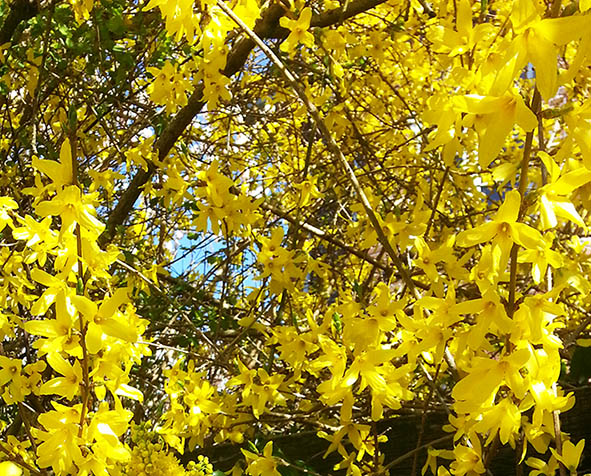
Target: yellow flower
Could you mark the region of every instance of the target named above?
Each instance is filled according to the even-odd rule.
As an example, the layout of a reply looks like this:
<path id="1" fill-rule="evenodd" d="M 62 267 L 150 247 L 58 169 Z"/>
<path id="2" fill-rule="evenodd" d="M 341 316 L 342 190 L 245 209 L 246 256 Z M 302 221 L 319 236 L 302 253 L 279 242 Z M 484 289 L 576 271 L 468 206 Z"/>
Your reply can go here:
<path id="1" fill-rule="evenodd" d="M 166 29 L 169 34 L 175 34 L 176 41 L 180 41 L 184 34 L 188 42 L 193 44 L 199 32 L 199 16 L 195 15 L 193 11 L 194 5 L 194 0 L 151 0 L 142 10 L 147 11 L 156 7 L 159 7 L 161 14 L 166 21 Z"/>
<path id="2" fill-rule="evenodd" d="M 24 397 L 23 390 L 25 380 L 21 373 L 21 369 L 22 365 L 20 360 L 16 359 L 12 359 L 5 356 L 0 355 L 0 391 L 4 385 L 5 387 L 2 396 L 5 402 L 9 405 L 16 402 L 22 401 Z"/>
<path id="3" fill-rule="evenodd" d="M 521 413 L 517 406 L 512 402 L 510 398 L 504 398 L 499 403 L 484 411 L 482 415 L 482 419 L 475 424 L 473 429 L 479 433 L 485 435 L 488 433 L 488 437 L 485 443 L 486 446 L 491 443 L 498 433 L 502 445 L 506 445 L 508 441 L 514 449 L 515 445 L 515 437 L 518 433 L 521 426 Z"/>
<path id="4" fill-rule="evenodd" d="M 507 315 L 504 306 L 501 302 L 498 294 L 490 288 L 483 293 L 483 298 L 466 301 L 461 303 L 456 306 L 456 312 L 462 314 L 471 314 L 475 316 L 475 325 L 472 326 L 469 332 L 467 343 L 470 348 L 477 349 L 482 345 L 486 334 L 491 331 L 499 334 L 506 334 L 510 332 L 512 327 L 512 322 Z"/>
<path id="5" fill-rule="evenodd" d="M 76 223 L 96 237 L 103 231 L 104 225 L 97 219 L 95 210 L 91 203 L 93 198 L 91 195 L 82 195 L 81 190 L 76 186 L 67 186 L 56 194 L 51 200 L 40 202 L 36 207 L 36 213 L 42 217 L 51 216 L 60 216 L 62 221 L 60 236 L 67 231 Z"/>
<path id="6" fill-rule="evenodd" d="M 429 447 L 428 452 L 427 459 L 421 471 L 421 475 L 424 476 L 428 468 L 434 476 L 436 474 L 437 466 L 437 458 L 453 459 L 454 457 L 453 452 L 450 450 L 440 449 L 440 450 Z"/>
<path id="7" fill-rule="evenodd" d="M 190 82 L 177 67 L 167 60 L 161 69 L 154 67 L 148 67 L 147 71 L 155 77 L 148 87 L 147 90 L 151 100 L 155 103 L 166 107 L 166 112 L 170 114 L 176 112 L 177 109 L 187 104 L 187 99 L 186 92 L 189 88 Z"/>
<path id="8" fill-rule="evenodd" d="M 542 160 L 548 172 L 549 178 L 549 183 L 540 188 L 540 196 L 538 204 L 542 226 L 543 230 L 557 226 L 558 222 L 557 217 L 572 221 L 581 227 L 586 228 L 585 224 L 573 204 L 569 198 L 573 191 L 591 181 L 591 172 L 585 167 L 581 167 L 566 173 L 561 173 L 561 169 L 548 153 L 541 151 L 538 154 Z"/>
<path id="9" fill-rule="evenodd" d="M 103 335 L 117 338 L 130 343 L 137 341 L 138 335 L 136 324 L 135 322 L 124 318 L 118 310 L 120 306 L 127 302 L 128 289 L 124 288 L 118 288 L 112 296 L 104 298 L 100 306 L 84 296 L 72 296 L 73 303 L 85 318 L 88 323 L 86 338 L 87 349 L 90 353 L 95 354 L 99 352 L 105 345 Z"/>
<path id="10" fill-rule="evenodd" d="M 523 100 L 519 95 L 508 92 L 500 96 L 488 96 L 470 95 L 453 98 L 453 104 L 455 111 L 472 114 L 465 119 L 466 124 L 472 123 L 479 137 L 478 159 L 481 167 L 486 168 L 496 157 L 502 149 L 506 138 L 516 123 L 527 132 L 532 131 L 537 125 L 537 119 L 534 113 L 524 104 Z"/>
<path id="11" fill-rule="evenodd" d="M 212 110 L 216 108 L 220 100 L 226 102 L 231 100 L 232 96 L 227 86 L 232 82 L 229 78 L 220 73 L 215 77 L 213 81 L 204 81 L 204 86 L 203 97 L 207 104 L 208 110 Z"/>
<path id="12" fill-rule="evenodd" d="M 531 457 L 526 460 L 525 463 L 532 468 L 535 469 L 529 473 L 529 476 L 555 476 L 555 475 L 559 468 L 559 463 L 553 455 L 547 463 L 542 460 L 537 458 Z"/>
<path id="13" fill-rule="evenodd" d="M 273 449 L 273 442 L 269 441 L 265 446 L 263 450 L 263 455 L 259 455 L 245 450 L 241 450 L 245 457 L 248 465 L 247 474 L 254 476 L 282 476 L 277 469 L 277 464 L 275 459 L 272 455 Z"/>
<path id="14" fill-rule="evenodd" d="M 71 149 L 71 145 L 69 139 L 65 139 L 61 146 L 59 162 L 50 160 L 41 160 L 34 156 L 32 162 L 33 167 L 48 176 L 58 190 L 66 186 L 73 184 L 73 167 Z"/>
<path id="15" fill-rule="evenodd" d="M 82 360 L 83 353 L 79 341 L 79 337 L 73 331 L 74 327 L 75 310 L 72 305 L 70 298 L 66 294 L 65 290 L 58 290 L 50 288 L 44 292 L 43 296 L 48 295 L 46 300 L 41 299 L 37 302 L 42 302 L 44 306 L 48 306 L 55 300 L 56 304 L 55 309 L 55 319 L 33 320 L 25 323 L 24 327 L 26 331 L 33 335 L 40 336 L 46 338 L 35 341 L 34 347 L 40 350 L 40 355 L 47 353 L 65 352 Z M 40 270 L 32 270 L 37 272 L 37 274 L 44 273 Z"/>
<path id="16" fill-rule="evenodd" d="M 252 29 L 255 25 L 256 21 L 260 16 L 260 8 L 256 0 L 240 0 L 237 5 L 233 8 L 234 12 L 248 27 Z"/>
<path id="17" fill-rule="evenodd" d="M 54 378 L 42 385 L 40 391 L 41 395 L 51 395 L 56 394 L 71 400 L 78 394 L 80 384 L 82 383 L 82 367 L 77 359 L 73 365 L 66 360 L 58 353 L 47 354 L 46 360 L 52 368 L 63 376 Z"/>
<path id="18" fill-rule="evenodd" d="M 528 249 L 536 249 L 544 244 L 543 238 L 537 230 L 517 221 L 521 203 L 519 191 L 513 190 L 506 194 L 504 203 L 500 206 L 494 219 L 477 227 L 461 232 L 457 237 L 457 245 L 465 247 L 469 247 L 492 240 L 493 266 L 495 270 L 503 270 L 508 262 L 510 251 L 514 242 Z"/>
<path id="19" fill-rule="evenodd" d="M 558 461 L 562 462 L 571 473 L 575 473 L 580 461 L 581 456 L 584 448 L 585 442 L 584 438 L 578 442 L 576 446 L 570 441 L 563 442 L 562 453 L 560 456 L 554 448 L 549 448 Z"/>
<path id="20" fill-rule="evenodd" d="M 312 202 L 312 199 L 322 197 L 323 195 L 318 189 L 316 182 L 317 182 L 318 177 L 309 177 L 308 179 L 293 186 L 300 192 L 299 201 L 299 206 L 304 207 L 308 205 Z"/>
<path id="21" fill-rule="evenodd" d="M 384 367 L 381 365 L 391 360 L 396 352 L 392 349 L 383 349 L 377 348 L 368 350 L 357 356 L 344 376 L 342 386 L 351 387 L 361 376 L 361 381 L 359 391 L 361 391 L 369 385 L 374 392 L 385 392 L 387 389 L 387 383 L 383 375 Z"/>
<path id="22" fill-rule="evenodd" d="M 526 390 L 525 381 L 520 372 L 530 358 L 530 349 L 518 349 L 511 354 L 503 356 L 500 360 L 496 360 L 483 357 L 474 357 L 468 374 L 453 387 L 452 395 L 456 400 L 468 402 L 467 407 L 473 408 L 491 401 L 499 388 L 503 384 L 507 385 L 519 398 L 523 398 Z"/>
<path id="23" fill-rule="evenodd" d="M 471 447 L 463 445 L 456 446 L 453 451 L 456 460 L 450 464 L 451 473 L 455 476 L 473 475 L 485 473 L 486 470 L 483 463 L 482 458 L 481 448 L 477 437 L 471 439 L 471 441 L 476 442 Z"/>
<path id="24" fill-rule="evenodd" d="M 509 52 L 512 57 L 517 51 L 518 57 L 514 71 L 516 75 L 529 61 L 534 65 L 536 76 L 536 85 L 544 100 L 548 100 L 555 94 L 557 86 L 557 63 L 558 47 L 566 44 L 581 37 L 588 28 L 589 22 L 589 16 L 568 16 L 560 18 L 548 18 L 542 19 L 535 7 L 535 2 L 528 0 L 518 0 L 515 5 L 510 17 L 514 30 L 517 35 Z"/>
<path id="25" fill-rule="evenodd" d="M 131 411 L 121 408 L 114 410 L 109 410 L 109 405 L 104 402 L 101 403 L 97 412 L 92 416 L 92 420 L 88 429 L 88 440 L 95 442 L 92 445 L 93 453 L 97 456 L 99 461 L 104 461 L 108 458 L 120 461 L 125 461 L 129 459 L 130 454 L 127 448 L 119 441 L 119 437 L 125 433 L 132 415 Z"/>
<path id="26" fill-rule="evenodd" d="M 525 250 L 519 255 L 518 260 L 519 263 L 532 263 L 531 272 L 532 276 L 535 283 L 538 284 L 544 279 L 548 265 L 550 265 L 555 268 L 560 268 L 563 264 L 563 259 L 561 254 L 551 249 L 552 247 L 552 240 L 545 240 L 543 247 L 538 248 L 535 250 Z"/>
<path id="27" fill-rule="evenodd" d="M 17 209 L 18 207 L 17 203 L 13 199 L 6 197 L 0 197 L 0 231 L 4 230 L 7 224 L 8 225 L 12 226 L 12 219 L 8 213 L 9 210 Z"/>
<path id="28" fill-rule="evenodd" d="M 80 446 L 84 441 L 78 437 L 80 417 L 81 404 L 77 404 L 72 407 L 65 406 L 52 401 L 54 410 L 41 414 L 38 418 L 38 422 L 46 431 L 34 428 L 31 430 L 34 436 L 42 442 L 37 448 L 37 463 L 40 468 L 46 468 L 51 466 L 56 474 L 70 474 L 74 471 L 74 463 L 82 462 L 83 458 Z"/>
<path id="29" fill-rule="evenodd" d="M 312 10 L 308 7 L 302 10 L 298 19 L 293 20 L 283 16 L 280 20 L 281 26 L 290 30 L 290 34 L 281 46 L 282 51 L 290 53 L 290 56 L 294 54 L 298 44 L 302 44 L 310 48 L 314 45 L 314 36 L 308 31 L 312 15 Z"/>
<path id="30" fill-rule="evenodd" d="M 433 25 L 428 34 L 428 38 L 433 42 L 437 52 L 447 53 L 451 57 L 466 53 L 473 49 L 479 41 L 484 39 L 491 29 L 491 25 L 487 23 L 479 23 L 474 28 L 473 23 L 472 3 L 468 0 L 459 0 L 457 4 L 456 29 L 447 28 L 442 25 Z"/>
<path id="31" fill-rule="evenodd" d="M 262 385 L 255 385 L 249 399 L 245 399 L 245 404 L 252 406 L 253 415 L 258 419 L 261 414 L 263 414 L 268 403 L 270 406 L 279 405 L 284 405 L 286 400 L 282 393 L 278 390 L 282 384 L 285 377 L 282 375 L 275 374 L 270 376 L 265 369 L 260 368 L 256 371 Z"/>

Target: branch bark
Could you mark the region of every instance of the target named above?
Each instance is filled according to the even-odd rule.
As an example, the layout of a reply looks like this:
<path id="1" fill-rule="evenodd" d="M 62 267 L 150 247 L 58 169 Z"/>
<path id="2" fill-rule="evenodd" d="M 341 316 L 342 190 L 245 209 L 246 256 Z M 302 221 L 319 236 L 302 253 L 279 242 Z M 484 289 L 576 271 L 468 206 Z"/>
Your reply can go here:
<path id="1" fill-rule="evenodd" d="M 298 220 L 282 210 L 272 205 L 266 204 L 261 204 L 261 208 L 267 210 L 293 224 L 299 226 L 310 233 L 331 244 L 350 253 L 380 269 L 389 273 L 393 270 L 390 267 L 366 253 L 346 244 L 337 238 L 330 235 L 324 231 L 302 220 Z"/>
<path id="2" fill-rule="evenodd" d="M 11 42 L 14 34 L 20 23 L 28 20 L 36 16 L 39 11 L 38 6 L 38 2 L 26 0 L 16 0 L 11 4 L 10 12 L 7 16 L 0 30 L 0 45 Z"/>

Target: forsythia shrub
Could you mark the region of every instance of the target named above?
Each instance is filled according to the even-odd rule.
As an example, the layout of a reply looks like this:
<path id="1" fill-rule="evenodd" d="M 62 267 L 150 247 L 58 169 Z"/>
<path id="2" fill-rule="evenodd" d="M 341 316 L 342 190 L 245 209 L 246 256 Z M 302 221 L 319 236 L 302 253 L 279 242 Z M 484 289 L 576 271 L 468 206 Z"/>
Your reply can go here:
<path id="1" fill-rule="evenodd" d="M 512 448 L 515 475 L 565 475 L 584 471 L 585 436 L 565 430 L 563 414 L 572 409 L 591 376 L 579 363 L 591 343 L 591 200 L 591 1 L 547 0 L 272 0 L 29 1 L 5 0 L 0 9 L 0 475 L 287 476 L 303 474 L 474 476 L 493 473 L 503 446 Z M 420 430 L 403 442 L 387 434 L 406 413 L 418 415 Z M 429 434 L 426 419 L 431 413 L 445 414 L 447 436 Z"/>

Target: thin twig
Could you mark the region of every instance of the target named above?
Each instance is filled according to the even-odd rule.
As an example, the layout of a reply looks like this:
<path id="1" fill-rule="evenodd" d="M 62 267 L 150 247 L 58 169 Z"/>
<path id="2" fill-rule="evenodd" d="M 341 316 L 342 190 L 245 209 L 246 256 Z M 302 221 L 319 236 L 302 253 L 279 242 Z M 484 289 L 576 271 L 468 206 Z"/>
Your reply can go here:
<path id="1" fill-rule="evenodd" d="M 521 204 L 517 219 L 517 221 L 521 221 L 526 210 L 525 203 L 525 195 L 527 188 L 528 178 L 528 174 L 534 131 L 532 130 L 526 134 L 523 156 L 521 167 L 519 187 L 518 189 L 521 199 Z M 511 319 L 515 311 L 515 304 L 517 273 L 517 258 L 519 246 L 514 242 L 510 255 L 510 274 L 509 287 L 508 314 Z M 539 115 L 541 104 L 541 95 L 536 87 L 531 103 L 530 108 L 534 114 Z"/>
<path id="2" fill-rule="evenodd" d="M 82 406 L 80 414 L 78 437 L 82 437 L 84 424 L 90 403 L 90 388 L 89 365 L 89 358 L 86 343 L 86 325 L 83 318 L 83 314 L 79 313 L 78 319 L 81 336 L 80 341 L 83 353 L 82 364 L 83 381 L 82 396 Z M 81 226 L 77 222 L 75 226 L 75 231 L 77 247 L 77 260 L 79 285 L 76 286 L 77 293 L 84 295 L 85 287 L 85 280 L 82 262 L 82 245 Z M 84 193 L 77 180 L 78 171 L 77 154 L 76 127 L 74 123 L 68 132 L 69 134 L 71 159 L 72 163 L 72 185 L 78 187 L 81 194 Z"/>
<path id="3" fill-rule="evenodd" d="M 420 428 L 415 449 L 420 447 L 423 439 L 426 422 L 427 411 L 435 390 L 436 390 L 436 381 L 438 377 L 441 367 L 441 362 L 436 369 L 435 376 L 429 381 L 430 385 L 430 390 L 427 397 L 424 402 L 421 418 Z M 418 463 L 418 457 L 419 453 L 417 452 L 414 454 L 411 472 L 411 476 L 416 476 L 416 474 Z M 424 371 L 427 376 L 429 374 L 421 363 L 421 367 Z"/>
<path id="4" fill-rule="evenodd" d="M 0 442 L 0 452 L 4 453 L 8 458 L 8 460 L 13 462 L 26 469 L 32 474 L 41 476 L 44 474 L 38 470 L 34 467 L 27 463 L 21 456 L 10 451 L 9 449 L 5 448 L 4 443 Z"/>
<path id="5" fill-rule="evenodd" d="M 443 191 L 446 179 L 450 170 L 450 166 L 446 166 L 442 179 L 439 185 L 436 197 L 432 207 L 432 211 L 427 226 L 424 236 L 428 237 L 430 230 L 431 229 L 441 196 Z"/>
<path id="6" fill-rule="evenodd" d="M 416 453 L 433 445 L 445 442 L 453 439 L 454 435 L 450 434 L 431 441 L 412 450 L 402 455 L 389 463 L 384 467 L 384 472 L 391 468 L 399 464 L 412 456 Z"/>

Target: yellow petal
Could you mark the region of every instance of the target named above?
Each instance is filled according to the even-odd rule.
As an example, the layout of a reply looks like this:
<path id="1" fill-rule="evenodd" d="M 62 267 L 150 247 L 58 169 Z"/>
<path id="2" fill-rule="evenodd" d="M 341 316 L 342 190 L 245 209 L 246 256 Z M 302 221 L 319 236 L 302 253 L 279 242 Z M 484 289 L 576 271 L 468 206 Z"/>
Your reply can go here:
<path id="1" fill-rule="evenodd" d="M 527 132 L 534 130 L 537 126 L 538 122 L 536 115 L 532 112 L 530 108 L 526 106 L 520 96 L 516 96 L 515 121 L 519 126 Z"/>
<path id="2" fill-rule="evenodd" d="M 37 320 L 33 321 L 25 322 L 24 327 L 25 331 L 32 335 L 36 335 L 46 337 L 57 337 L 58 335 L 54 324 L 56 320 Z"/>
<path id="3" fill-rule="evenodd" d="M 584 228 L 585 225 L 581 217 L 578 213 L 574 206 L 570 201 L 565 200 L 555 201 L 553 202 L 555 214 L 560 217 L 571 221 Z"/>
<path id="4" fill-rule="evenodd" d="M 10 461 L 5 461 L 0 463 L 0 476 L 21 476 L 22 474 L 22 469 L 18 466 Z"/>
<path id="5" fill-rule="evenodd" d="M 525 64 L 526 61 L 524 53 L 517 53 L 512 56 L 510 60 L 506 61 L 497 74 L 489 92 L 491 96 L 502 96 L 511 86 L 515 77 Z M 522 51 L 526 50 L 525 45 L 519 45 L 516 49 L 518 51 Z M 524 42 L 523 37 L 519 37 L 514 41 L 522 43 Z"/>
<path id="6" fill-rule="evenodd" d="M 479 144 L 478 153 L 479 163 L 482 168 L 487 168 L 492 161 L 496 158 L 503 147 L 507 136 L 511 131 L 513 127 L 515 118 L 515 108 L 505 110 L 499 114 L 490 115 L 487 119 L 486 128 L 479 138 Z"/>
<path id="7" fill-rule="evenodd" d="M 476 114 L 489 114 L 497 112 L 502 108 L 505 102 L 505 98 L 503 97 L 472 95 L 466 95 L 466 96 L 453 97 L 452 103 L 458 111 Z"/>
<path id="8" fill-rule="evenodd" d="M 101 322 L 101 327 L 104 333 L 112 337 L 118 338 L 130 342 L 135 342 L 138 336 L 136 330 L 131 326 L 127 323 L 122 322 L 116 319 L 106 319 Z"/>
<path id="9" fill-rule="evenodd" d="M 581 37 L 588 30 L 591 20 L 591 16 L 570 16 L 558 18 L 545 19 L 535 25 L 535 29 L 538 34 L 548 41 L 558 45 L 564 45 Z"/>
<path id="10" fill-rule="evenodd" d="M 509 223 L 517 221 L 518 215 L 520 209 L 521 201 L 521 196 L 517 190 L 510 190 L 506 195 L 503 204 L 500 206 L 495 218 L 495 222 L 507 222 Z"/>
<path id="11" fill-rule="evenodd" d="M 115 394 L 119 396 L 124 396 L 143 403 L 143 393 L 139 390 L 134 387 L 130 386 L 126 384 L 122 384 L 116 389 Z"/>
<path id="12" fill-rule="evenodd" d="M 58 353 L 52 353 L 47 355 L 46 359 L 49 364 L 53 369 L 61 374 L 61 375 L 68 376 L 73 374 L 73 370 L 72 365 L 68 362 Z"/>
<path id="13" fill-rule="evenodd" d="M 528 38 L 527 44 L 529 57 L 535 68 L 536 80 L 537 87 L 543 99 L 547 101 L 555 94 L 557 87 L 557 56 L 558 52 L 556 47 L 549 41 L 539 35 L 535 35 L 531 34 Z"/>
<path id="14" fill-rule="evenodd" d="M 560 174 L 560 168 L 553 159 L 548 153 L 543 151 L 538 151 L 538 155 L 542 161 L 549 175 L 549 181 L 552 182 L 556 181 Z"/>
<path id="15" fill-rule="evenodd" d="M 104 299 L 99 311 L 100 315 L 104 317 L 112 317 L 117 311 L 119 307 L 127 301 L 128 292 L 127 288 L 118 288 L 112 296 Z"/>
<path id="16" fill-rule="evenodd" d="M 538 247 L 543 246 L 544 242 L 542 236 L 538 231 L 531 227 L 522 223 L 511 223 L 511 228 L 512 234 L 515 242 L 526 248 L 531 249 L 535 249 Z"/>
<path id="17" fill-rule="evenodd" d="M 582 167 L 565 174 L 557 180 L 555 184 L 552 185 L 552 190 L 554 193 L 564 195 L 569 194 L 576 189 L 591 181 L 591 171 L 586 168 Z"/>
<path id="18" fill-rule="evenodd" d="M 102 349 L 103 345 L 103 332 L 100 326 L 93 322 L 89 322 L 88 329 L 86 335 L 86 342 L 87 350 L 92 354 L 96 354 Z"/>
<path id="19" fill-rule="evenodd" d="M 471 2 L 468 0 L 459 0 L 457 7 L 457 12 L 456 27 L 459 33 L 469 37 L 471 31 L 473 26 L 472 21 L 472 17 Z"/>
<path id="20" fill-rule="evenodd" d="M 70 141 L 67 137 L 62 144 L 60 151 L 61 173 L 62 174 L 61 179 L 65 185 L 69 185 L 73 183 L 73 167 Z"/>
<path id="21" fill-rule="evenodd" d="M 469 230 L 465 230 L 458 234 L 456 242 L 458 246 L 466 247 L 470 247 L 480 243 L 487 242 L 491 240 L 495 234 L 498 225 L 493 222 L 489 222 Z"/>
<path id="22" fill-rule="evenodd" d="M 305 29 L 309 28 L 312 15 L 312 12 L 311 8 L 307 7 L 303 9 L 297 22 L 299 27 L 304 27 Z"/>
<path id="23" fill-rule="evenodd" d="M 98 311 L 96 304 L 85 296 L 74 296 L 71 298 L 75 307 L 88 319 L 94 319 Z"/>
<path id="24" fill-rule="evenodd" d="M 540 195 L 540 216 L 542 224 L 542 229 L 545 230 L 555 227 L 558 224 L 557 220 L 553 205 L 545 194 Z"/>

